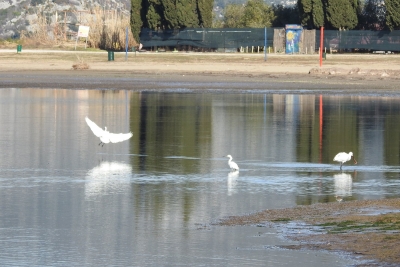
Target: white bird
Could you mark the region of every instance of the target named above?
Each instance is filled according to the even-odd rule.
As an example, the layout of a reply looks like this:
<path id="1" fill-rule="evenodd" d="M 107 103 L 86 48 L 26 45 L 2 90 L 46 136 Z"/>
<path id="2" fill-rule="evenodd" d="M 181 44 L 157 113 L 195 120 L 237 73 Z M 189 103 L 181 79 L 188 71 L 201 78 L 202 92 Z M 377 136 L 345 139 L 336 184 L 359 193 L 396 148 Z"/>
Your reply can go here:
<path id="1" fill-rule="evenodd" d="M 344 152 L 340 152 L 334 157 L 333 161 L 339 162 L 341 163 L 340 168 L 341 170 L 342 168 L 343 163 L 344 163 L 352 159 L 353 157 L 354 163 L 355 164 L 357 164 L 357 162 L 353 156 L 353 153 L 351 152 L 348 153 Z"/>
<path id="2" fill-rule="evenodd" d="M 238 165 L 233 161 L 232 160 L 232 156 L 230 155 L 225 156 L 229 158 L 228 164 L 231 169 L 231 170 L 236 171 L 240 170 L 239 169 Z"/>
<path id="3" fill-rule="evenodd" d="M 343 200 L 343 198 L 339 196 L 336 195 L 335 197 L 337 202 L 342 202 Z"/>
<path id="4" fill-rule="evenodd" d="M 103 146 L 106 143 L 114 143 L 121 142 L 127 140 L 133 136 L 132 132 L 126 133 L 118 133 L 120 134 L 111 133 L 108 131 L 106 126 L 104 130 L 98 126 L 92 121 L 87 117 L 85 117 L 85 119 L 88 125 L 94 134 L 95 135 L 100 138 L 101 142 L 98 144 Z"/>

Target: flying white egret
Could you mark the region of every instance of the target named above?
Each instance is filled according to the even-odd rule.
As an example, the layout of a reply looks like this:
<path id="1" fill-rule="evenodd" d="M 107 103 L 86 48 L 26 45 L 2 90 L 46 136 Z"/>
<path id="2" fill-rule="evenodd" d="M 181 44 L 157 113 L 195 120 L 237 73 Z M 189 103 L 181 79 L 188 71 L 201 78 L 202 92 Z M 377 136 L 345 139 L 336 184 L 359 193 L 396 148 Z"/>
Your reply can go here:
<path id="1" fill-rule="evenodd" d="M 94 134 L 95 135 L 100 138 L 101 142 L 98 144 L 103 146 L 106 143 L 114 143 L 121 142 L 127 140 L 133 136 L 132 132 L 126 133 L 118 133 L 120 134 L 111 133 L 108 131 L 106 126 L 104 130 L 97 125 L 87 117 L 85 117 L 85 119 L 88 125 Z"/>
<path id="2" fill-rule="evenodd" d="M 344 163 L 352 159 L 353 157 L 354 163 L 355 164 L 357 164 L 357 162 L 353 156 L 353 153 L 351 152 L 348 153 L 344 152 L 340 152 L 334 157 L 333 161 L 339 162 L 341 163 L 340 168 L 341 170 L 342 168 L 343 163 Z"/>
<path id="3" fill-rule="evenodd" d="M 232 160 L 232 156 L 230 155 L 225 156 L 229 158 L 228 164 L 232 171 L 239 171 L 239 168 L 237 164 L 233 161 Z"/>

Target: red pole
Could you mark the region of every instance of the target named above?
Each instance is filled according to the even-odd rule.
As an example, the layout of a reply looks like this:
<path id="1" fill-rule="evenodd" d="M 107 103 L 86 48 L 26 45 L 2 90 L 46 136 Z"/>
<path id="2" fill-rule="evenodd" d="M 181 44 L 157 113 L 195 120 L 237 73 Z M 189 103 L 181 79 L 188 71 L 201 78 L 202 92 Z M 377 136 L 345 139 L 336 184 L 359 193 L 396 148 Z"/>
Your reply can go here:
<path id="1" fill-rule="evenodd" d="M 322 61 L 323 45 L 324 31 L 324 27 L 321 27 L 320 34 L 320 55 L 319 53 L 320 59 L 320 68 L 322 65 Z"/>
<path id="2" fill-rule="evenodd" d="M 322 161 L 322 153 L 323 129 L 323 102 L 322 95 L 320 95 L 319 100 L 320 104 L 319 102 L 319 156 L 320 164 Z"/>

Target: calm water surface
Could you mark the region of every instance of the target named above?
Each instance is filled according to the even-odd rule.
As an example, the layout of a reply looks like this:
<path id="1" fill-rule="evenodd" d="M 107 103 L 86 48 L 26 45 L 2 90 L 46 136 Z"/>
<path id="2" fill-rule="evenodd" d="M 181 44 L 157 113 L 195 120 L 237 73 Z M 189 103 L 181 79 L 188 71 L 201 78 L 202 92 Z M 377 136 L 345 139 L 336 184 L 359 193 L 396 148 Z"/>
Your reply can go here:
<path id="1" fill-rule="evenodd" d="M 349 258 L 323 252 L 285 250 L 278 246 L 293 244 L 283 239 L 274 229 L 265 227 L 218 227 L 210 224 L 226 216 L 245 214 L 259 210 L 334 201 L 337 194 L 347 200 L 400 197 L 400 96 L 300 95 L 265 93 L 236 93 L 148 92 L 75 90 L 1 89 L 0 94 L 0 211 L 0 262 L 4 266 L 348 266 L 355 263 Z M 129 141 L 101 146 L 86 124 L 85 116 L 112 132 L 134 132 Z M 353 152 L 359 164 L 345 163 L 342 172 L 332 158 L 340 151 Z M 226 154 L 231 154 L 240 167 L 240 173 L 231 173 L 227 164 Z"/>

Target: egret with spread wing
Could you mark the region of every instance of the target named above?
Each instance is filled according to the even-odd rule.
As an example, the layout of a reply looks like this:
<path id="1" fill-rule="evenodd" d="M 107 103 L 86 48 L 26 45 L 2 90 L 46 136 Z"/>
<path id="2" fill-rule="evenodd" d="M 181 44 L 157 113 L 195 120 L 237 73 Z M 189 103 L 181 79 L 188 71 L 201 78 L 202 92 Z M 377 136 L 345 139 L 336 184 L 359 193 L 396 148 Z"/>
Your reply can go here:
<path id="1" fill-rule="evenodd" d="M 333 161 L 340 162 L 340 169 L 342 169 L 342 164 L 352 159 L 353 157 L 354 163 L 355 164 L 357 164 L 357 162 L 354 157 L 352 152 L 347 153 L 345 152 L 340 152 L 334 157 Z"/>
<path id="2" fill-rule="evenodd" d="M 233 161 L 232 160 L 232 156 L 230 155 L 225 156 L 229 158 L 228 164 L 232 171 L 239 171 L 239 168 L 237 164 Z"/>
<path id="3" fill-rule="evenodd" d="M 114 143 L 121 142 L 127 140 L 133 136 L 132 132 L 126 133 L 118 133 L 120 134 L 111 133 L 108 131 L 106 126 L 104 130 L 97 125 L 87 117 L 85 117 L 85 119 L 88 125 L 94 134 L 95 135 L 100 138 L 101 142 L 98 144 L 103 146 L 106 143 Z"/>

